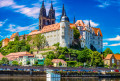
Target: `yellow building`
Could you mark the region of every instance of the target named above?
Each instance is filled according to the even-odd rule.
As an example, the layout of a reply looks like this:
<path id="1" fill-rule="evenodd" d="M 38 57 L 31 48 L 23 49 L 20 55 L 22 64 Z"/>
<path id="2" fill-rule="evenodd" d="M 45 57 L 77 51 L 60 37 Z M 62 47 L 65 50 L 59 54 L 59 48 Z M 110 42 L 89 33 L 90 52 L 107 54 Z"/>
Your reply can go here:
<path id="1" fill-rule="evenodd" d="M 67 64 L 64 60 L 60 59 L 53 59 L 52 62 L 54 67 L 63 67 L 67 67 Z M 61 66 L 60 65 L 61 62 Z"/>
<path id="2" fill-rule="evenodd" d="M 114 65 L 112 64 L 116 64 L 117 67 L 120 67 L 120 55 L 118 54 L 108 54 L 104 60 L 104 64 L 107 65 L 109 65 L 111 67 Z"/>

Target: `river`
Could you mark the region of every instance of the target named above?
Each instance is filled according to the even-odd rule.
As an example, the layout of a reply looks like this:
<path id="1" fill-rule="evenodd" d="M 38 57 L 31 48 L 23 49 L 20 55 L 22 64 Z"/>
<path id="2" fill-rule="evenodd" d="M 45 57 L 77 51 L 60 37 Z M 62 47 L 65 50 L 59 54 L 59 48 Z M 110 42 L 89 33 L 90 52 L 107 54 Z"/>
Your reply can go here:
<path id="1" fill-rule="evenodd" d="M 49 78 L 40 78 L 36 77 L 32 78 L 28 77 L 25 78 L 21 77 L 15 77 L 13 78 L 9 77 L 11 78 L 6 77 L 2 78 L 4 77 L 0 77 L 0 81 L 120 81 L 120 78 L 51 78 L 53 79 Z"/>

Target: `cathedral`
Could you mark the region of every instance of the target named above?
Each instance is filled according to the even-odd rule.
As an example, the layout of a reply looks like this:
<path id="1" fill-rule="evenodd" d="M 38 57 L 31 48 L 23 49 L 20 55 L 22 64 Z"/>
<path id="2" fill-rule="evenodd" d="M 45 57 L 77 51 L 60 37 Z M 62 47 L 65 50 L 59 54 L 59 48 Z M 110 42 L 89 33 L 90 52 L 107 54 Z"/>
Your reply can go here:
<path id="1" fill-rule="evenodd" d="M 40 10 L 39 19 L 39 30 L 34 30 L 32 31 L 28 34 L 26 34 L 26 39 L 28 35 L 33 36 L 39 34 L 43 34 L 46 38 L 46 46 L 51 46 L 59 42 L 61 47 L 67 47 L 69 48 L 72 44 L 74 40 L 73 29 L 73 27 L 77 28 L 79 30 L 80 34 L 79 41 L 80 39 L 81 48 L 85 48 L 86 47 L 90 49 L 94 49 L 99 52 L 103 52 L 103 36 L 101 31 L 100 28 L 96 28 L 92 27 L 90 22 L 87 24 L 86 24 L 81 20 L 77 20 L 76 22 L 74 17 L 73 23 L 70 23 L 69 18 L 66 13 L 64 5 L 63 4 L 62 13 L 60 18 L 60 22 L 59 23 L 55 23 L 56 18 L 55 17 L 55 9 L 53 7 L 52 1 L 51 4 L 50 9 L 48 15 L 46 13 L 46 9 L 44 4 L 44 0 L 42 3 L 42 5 Z M 8 42 L 10 41 L 14 41 L 15 36 L 18 36 L 21 41 L 23 39 L 23 35 L 20 36 L 19 35 L 19 33 L 14 33 L 10 38 L 10 39 L 8 38 L 4 39 L 2 43 L 2 47 L 7 46 Z"/>
<path id="2" fill-rule="evenodd" d="M 39 21 L 39 30 L 41 30 L 44 26 L 48 25 L 55 24 L 55 10 L 53 9 L 53 5 L 51 1 L 51 5 L 48 16 L 46 13 L 46 9 L 44 4 L 44 0 L 42 3 L 42 6 L 40 10 Z"/>

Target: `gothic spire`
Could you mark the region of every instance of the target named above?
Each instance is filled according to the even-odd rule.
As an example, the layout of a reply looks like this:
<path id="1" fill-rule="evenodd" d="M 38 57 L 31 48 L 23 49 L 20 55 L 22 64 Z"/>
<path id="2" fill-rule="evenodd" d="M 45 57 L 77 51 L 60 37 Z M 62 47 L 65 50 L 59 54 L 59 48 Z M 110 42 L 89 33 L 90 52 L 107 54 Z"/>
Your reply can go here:
<path id="1" fill-rule="evenodd" d="M 38 17 L 46 17 L 46 9 L 44 4 L 44 0 L 43 0 L 41 9 L 40 10 L 40 16 Z"/>
<path id="2" fill-rule="evenodd" d="M 63 3 L 62 15 L 63 16 L 65 12 L 64 4 Z"/>
<path id="3" fill-rule="evenodd" d="M 75 25 L 75 15 L 74 18 L 73 22 Z"/>
<path id="4" fill-rule="evenodd" d="M 51 8 L 49 9 L 53 10 L 53 7 L 52 0 L 51 1 Z"/>
<path id="5" fill-rule="evenodd" d="M 44 4 L 44 0 L 43 0 L 42 4 L 42 8 L 45 8 Z"/>

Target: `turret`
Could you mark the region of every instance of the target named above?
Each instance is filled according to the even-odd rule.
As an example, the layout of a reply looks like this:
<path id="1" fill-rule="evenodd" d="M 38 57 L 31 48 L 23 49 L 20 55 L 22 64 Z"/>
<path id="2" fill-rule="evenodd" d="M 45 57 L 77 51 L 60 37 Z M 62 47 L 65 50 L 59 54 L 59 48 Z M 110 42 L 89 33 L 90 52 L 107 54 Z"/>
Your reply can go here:
<path id="1" fill-rule="evenodd" d="M 62 17 L 61 16 L 60 29 L 60 46 L 63 47 L 70 47 L 70 26 L 69 19 L 66 14 L 65 10 L 63 11 L 64 13 Z M 63 6 L 64 6 L 64 5 L 63 4 Z"/>

